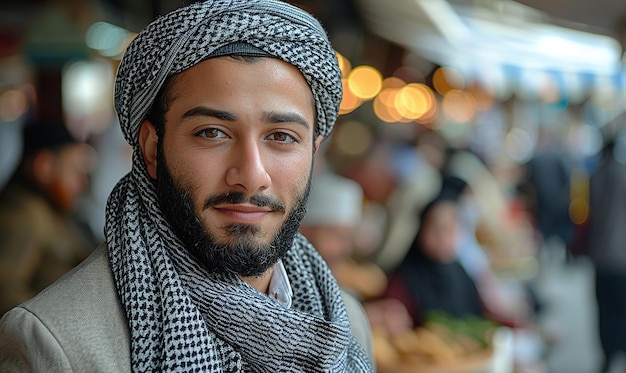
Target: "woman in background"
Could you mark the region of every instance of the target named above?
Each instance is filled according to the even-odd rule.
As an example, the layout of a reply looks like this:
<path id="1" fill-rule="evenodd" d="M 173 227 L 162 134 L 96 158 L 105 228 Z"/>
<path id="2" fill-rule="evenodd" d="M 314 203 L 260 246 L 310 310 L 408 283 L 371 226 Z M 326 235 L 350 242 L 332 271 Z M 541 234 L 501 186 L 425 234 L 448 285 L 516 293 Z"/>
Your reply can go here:
<path id="1" fill-rule="evenodd" d="M 456 200 L 442 193 L 424 207 L 421 213 L 420 227 L 407 255 L 390 277 L 385 296 L 396 299 L 404 304 L 412 318 L 415 326 L 422 325 L 427 319 L 429 313 L 434 311 L 443 312 L 452 317 L 462 318 L 468 316 L 485 317 L 485 311 L 475 283 L 458 260 L 457 243 L 459 231 L 458 220 L 459 207 Z"/>

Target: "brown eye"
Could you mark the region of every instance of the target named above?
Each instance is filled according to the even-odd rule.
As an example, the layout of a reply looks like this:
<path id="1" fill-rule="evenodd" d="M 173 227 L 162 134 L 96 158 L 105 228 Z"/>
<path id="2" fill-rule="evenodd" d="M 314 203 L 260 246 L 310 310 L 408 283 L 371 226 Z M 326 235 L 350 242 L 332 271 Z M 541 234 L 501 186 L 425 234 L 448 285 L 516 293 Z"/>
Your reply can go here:
<path id="1" fill-rule="evenodd" d="M 268 139 L 279 142 L 284 143 L 291 143 L 298 142 L 293 136 L 283 132 L 276 132 L 267 137 L 269 138 Z"/>
<path id="2" fill-rule="evenodd" d="M 221 131 L 217 129 L 213 128 L 208 128 L 197 132 L 196 135 L 197 136 L 209 139 L 217 139 L 226 137 L 226 135 Z"/>

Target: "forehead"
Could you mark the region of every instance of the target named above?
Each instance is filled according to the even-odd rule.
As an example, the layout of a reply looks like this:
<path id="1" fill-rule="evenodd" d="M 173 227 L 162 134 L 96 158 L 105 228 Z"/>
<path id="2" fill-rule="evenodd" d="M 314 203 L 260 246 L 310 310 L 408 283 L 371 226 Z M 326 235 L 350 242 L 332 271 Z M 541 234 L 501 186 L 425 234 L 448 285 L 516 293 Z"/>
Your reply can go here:
<path id="1" fill-rule="evenodd" d="M 60 165 L 74 166 L 79 165 L 83 171 L 89 170 L 96 165 L 93 163 L 97 161 L 97 155 L 95 149 L 90 145 L 86 143 L 76 143 L 64 146 L 57 151 L 56 163 Z"/>
<path id="2" fill-rule="evenodd" d="M 308 127 L 311 135 L 317 133 L 316 103 L 311 88 L 298 68 L 280 59 L 268 57 L 245 58 L 225 56 L 208 59 L 172 77 L 165 89 L 163 113 L 168 119 L 164 122 L 178 122 L 186 117 L 187 112 L 209 112 L 205 109 L 227 113 L 231 121 L 241 118 L 251 118 L 267 120 L 279 122 L 291 118 L 299 118 L 298 121 Z"/>
<path id="3" fill-rule="evenodd" d="M 225 110 L 234 114 L 250 113 L 254 110 L 258 112 L 291 112 L 303 117 L 312 131 L 317 132 L 316 103 L 311 88 L 298 68 L 280 59 L 269 57 L 239 57 L 223 56 L 205 60 L 171 77 L 163 92 L 164 115 L 169 115 L 171 111 L 187 109 L 197 106 L 209 106 L 214 109 Z"/>
<path id="4" fill-rule="evenodd" d="M 286 62 L 276 58 L 266 57 L 224 56 L 207 59 L 175 75 L 171 79 L 170 99 L 175 99 L 180 95 L 199 84 L 210 84 L 223 88 L 231 87 L 237 84 L 248 85 L 255 83 L 264 82 L 266 86 L 273 84 L 282 84 L 294 91 L 290 93 L 307 96 L 315 104 L 311 88 L 298 68 Z M 254 81 L 249 80 L 250 75 L 255 77 Z M 215 92 L 214 87 L 206 87 Z"/>

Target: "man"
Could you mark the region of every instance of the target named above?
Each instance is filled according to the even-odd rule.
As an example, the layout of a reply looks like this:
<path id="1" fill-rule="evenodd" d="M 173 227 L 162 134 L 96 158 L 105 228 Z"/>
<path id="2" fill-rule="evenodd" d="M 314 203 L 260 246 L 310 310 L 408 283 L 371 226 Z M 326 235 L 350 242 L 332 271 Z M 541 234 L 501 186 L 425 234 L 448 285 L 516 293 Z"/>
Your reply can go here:
<path id="1" fill-rule="evenodd" d="M 89 231 L 82 229 L 72 216 L 77 200 L 88 190 L 88 176 L 93 164 L 94 151 L 88 144 L 76 140 L 62 122 L 36 122 L 25 125 L 21 134 L 23 139 L 23 155 L 14 175 L 0 193 L 0 315 L 32 297 L 84 260 L 93 248 L 89 239 Z"/>
<path id="2" fill-rule="evenodd" d="M 117 73 L 115 102 L 124 135 L 135 151 L 131 170 L 113 190 L 106 208 L 106 243 L 76 270 L 39 296 L 4 315 L 0 329 L 19 341 L 35 371 L 244 371 L 267 372 L 290 371 L 371 371 L 371 366 L 361 345 L 351 336 L 350 324 L 340 289 L 322 258 L 297 230 L 305 211 L 314 153 L 335 122 L 341 97 L 341 80 L 335 54 L 319 22 L 299 9 L 279 1 L 207 1 L 176 10 L 147 26 L 129 46 Z"/>
<path id="3" fill-rule="evenodd" d="M 624 137 L 608 137 L 596 169 L 591 173 L 589 183 L 589 200 L 590 216 L 581 239 L 585 251 L 579 254 L 587 255 L 594 269 L 594 289 L 597 308 L 597 325 L 602 355 L 600 372 L 610 372 L 619 355 L 626 352 L 626 342 L 624 338 L 626 331 L 626 320 L 624 316 L 626 312 L 626 251 L 624 247 L 626 232 L 623 227 L 626 220 L 625 196 L 626 186 L 626 165 L 623 158 L 625 147 Z"/>

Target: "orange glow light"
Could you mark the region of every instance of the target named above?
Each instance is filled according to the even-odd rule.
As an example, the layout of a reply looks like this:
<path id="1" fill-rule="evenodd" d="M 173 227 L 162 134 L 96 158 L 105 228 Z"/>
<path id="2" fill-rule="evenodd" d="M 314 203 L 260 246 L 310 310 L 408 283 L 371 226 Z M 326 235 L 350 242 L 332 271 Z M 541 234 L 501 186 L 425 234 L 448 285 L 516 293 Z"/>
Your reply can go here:
<path id="1" fill-rule="evenodd" d="M 373 107 L 374 112 L 378 118 L 385 122 L 389 123 L 400 122 L 404 119 L 402 115 L 398 112 L 394 106 L 390 105 L 386 105 L 381 98 L 381 96 L 377 96 L 374 100 Z"/>
<path id="2" fill-rule="evenodd" d="M 382 88 L 382 74 L 377 70 L 374 67 L 363 65 L 352 69 L 348 77 L 348 86 L 351 92 L 356 96 L 362 99 L 366 100 L 374 98 L 379 93 Z"/>
<path id="3" fill-rule="evenodd" d="M 428 111 L 432 105 L 433 99 L 432 100 L 430 89 L 423 84 L 411 83 L 402 88 L 395 97 L 395 106 L 398 112 L 404 117 L 411 120 L 418 119 Z"/>
<path id="4" fill-rule="evenodd" d="M 350 61 L 341 54 L 339 52 L 335 51 L 336 55 L 338 59 L 338 64 L 343 78 L 347 77 L 350 72 L 351 68 L 351 64 Z"/>
<path id="5" fill-rule="evenodd" d="M 363 101 L 356 96 L 348 89 L 347 84 L 347 79 L 342 79 L 343 93 L 342 100 L 340 106 L 340 110 L 339 114 L 342 115 L 347 114 L 353 111 L 360 106 Z"/>
<path id="6" fill-rule="evenodd" d="M 450 91 L 454 89 L 465 89 L 465 82 L 463 77 L 461 73 L 457 70 L 453 68 L 449 67 L 441 67 L 436 70 L 433 75 L 433 87 L 438 93 L 442 95 L 446 95 Z"/>
<path id="7" fill-rule="evenodd" d="M 469 92 L 458 90 L 452 90 L 446 94 L 443 99 L 442 106 L 443 114 L 449 119 L 458 123 L 465 123 L 470 121 L 474 116 L 476 112 L 477 106 L 475 98 Z"/>

